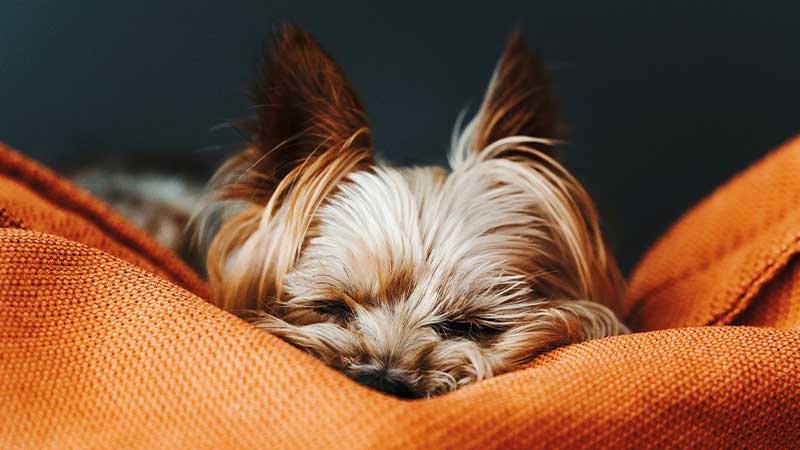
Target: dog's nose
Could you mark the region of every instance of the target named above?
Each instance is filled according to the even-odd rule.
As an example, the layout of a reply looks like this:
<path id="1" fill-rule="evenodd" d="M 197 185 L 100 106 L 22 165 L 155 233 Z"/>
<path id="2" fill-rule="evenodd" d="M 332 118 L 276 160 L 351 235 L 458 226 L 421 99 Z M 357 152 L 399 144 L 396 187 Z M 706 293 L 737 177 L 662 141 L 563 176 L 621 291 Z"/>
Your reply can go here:
<path id="1" fill-rule="evenodd" d="M 385 371 L 371 371 L 369 372 L 362 372 L 357 374 L 352 377 L 358 383 L 371 388 L 397 397 L 409 399 L 418 397 L 407 384 L 394 380 L 390 379 Z"/>

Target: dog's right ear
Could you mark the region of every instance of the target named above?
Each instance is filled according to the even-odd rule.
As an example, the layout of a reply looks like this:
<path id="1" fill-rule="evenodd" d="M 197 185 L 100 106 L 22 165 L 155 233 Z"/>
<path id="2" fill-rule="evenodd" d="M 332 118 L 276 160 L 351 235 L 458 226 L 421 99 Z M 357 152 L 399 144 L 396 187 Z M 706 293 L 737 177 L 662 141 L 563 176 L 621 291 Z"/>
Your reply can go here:
<path id="1" fill-rule="evenodd" d="M 270 301 L 281 297 L 284 276 L 296 261 L 316 211 L 323 202 L 352 171 L 370 168 L 373 160 L 368 122 L 362 103 L 339 67 L 321 48 L 311 35 L 293 26 L 285 25 L 276 33 L 272 48 L 266 55 L 253 86 L 256 117 L 244 127 L 252 133 L 251 141 L 246 149 L 226 162 L 211 183 L 216 200 L 207 210 L 222 211 L 222 224 L 209 246 L 206 263 L 214 302 L 228 310 L 253 309 L 269 310 Z M 200 231 L 208 227 L 200 219 Z"/>

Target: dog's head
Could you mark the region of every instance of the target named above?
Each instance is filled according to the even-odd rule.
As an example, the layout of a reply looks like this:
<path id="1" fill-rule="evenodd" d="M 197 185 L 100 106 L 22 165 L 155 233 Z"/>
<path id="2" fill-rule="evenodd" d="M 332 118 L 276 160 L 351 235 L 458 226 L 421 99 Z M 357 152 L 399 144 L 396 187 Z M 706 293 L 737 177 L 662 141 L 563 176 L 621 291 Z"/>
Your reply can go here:
<path id="1" fill-rule="evenodd" d="M 403 397 L 432 396 L 523 365 L 543 351 L 568 343 L 616 334 L 625 330 L 609 309 L 621 295 L 621 277 L 602 240 L 593 204 L 581 185 L 551 157 L 558 124 L 541 67 L 518 34 L 511 37 L 476 117 L 455 134 L 450 157 L 451 171 L 438 168 L 396 168 L 375 162 L 365 109 L 340 69 L 309 35 L 293 27 L 284 27 L 277 35 L 254 89 L 257 117 L 251 125 L 253 136 L 246 149 L 226 163 L 213 181 L 216 198 L 208 215 L 222 220 L 208 251 L 207 265 L 215 302 L 227 309 L 244 312 L 256 324 L 364 384 Z"/>

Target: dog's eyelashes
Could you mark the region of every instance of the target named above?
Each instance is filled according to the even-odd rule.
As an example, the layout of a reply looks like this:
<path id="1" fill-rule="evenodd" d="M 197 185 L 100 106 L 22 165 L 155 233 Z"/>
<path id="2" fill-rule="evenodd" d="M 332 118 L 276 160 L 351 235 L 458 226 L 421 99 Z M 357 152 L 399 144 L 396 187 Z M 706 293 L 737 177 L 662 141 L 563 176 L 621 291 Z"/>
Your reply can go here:
<path id="1" fill-rule="evenodd" d="M 344 321 L 348 320 L 352 317 L 354 313 L 351 307 L 341 300 L 328 300 L 318 302 L 313 308 L 316 313 Z"/>
<path id="2" fill-rule="evenodd" d="M 482 336 L 492 336 L 498 334 L 504 330 L 496 326 L 469 321 L 461 320 L 450 320 L 431 325 L 432 329 L 443 338 L 476 338 Z"/>

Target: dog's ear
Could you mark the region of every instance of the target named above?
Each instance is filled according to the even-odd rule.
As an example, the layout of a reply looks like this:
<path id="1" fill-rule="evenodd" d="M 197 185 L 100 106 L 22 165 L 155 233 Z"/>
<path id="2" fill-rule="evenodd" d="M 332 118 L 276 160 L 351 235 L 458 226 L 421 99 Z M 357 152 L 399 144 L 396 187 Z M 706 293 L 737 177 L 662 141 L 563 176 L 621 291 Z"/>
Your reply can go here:
<path id="1" fill-rule="evenodd" d="M 540 138 L 554 139 L 559 137 L 559 124 L 555 104 L 543 65 L 540 61 L 528 48 L 520 31 L 514 31 L 509 38 L 505 49 L 492 77 L 480 109 L 475 145 L 481 149 L 500 139 L 512 136 L 526 136 Z"/>
<path id="2" fill-rule="evenodd" d="M 510 37 L 476 116 L 454 138 L 450 161 L 454 170 L 482 165 L 480 170 L 501 185 L 509 185 L 538 199 L 533 215 L 539 224 L 544 222 L 550 248 L 540 253 L 548 257 L 534 265 L 542 270 L 537 276 L 537 290 L 550 296 L 589 299 L 613 307 L 623 291 L 623 280 L 615 263 L 602 238 L 598 215 L 591 198 L 581 185 L 554 157 L 554 150 L 560 136 L 560 124 L 543 65 L 527 47 L 521 34 L 515 31 Z"/>
<path id="3" fill-rule="evenodd" d="M 253 136 L 246 149 L 226 162 L 212 180 L 218 209 L 223 211 L 222 224 L 210 245 L 207 255 L 207 267 L 216 303 L 228 309 L 264 308 L 268 299 L 281 298 L 284 277 L 298 256 L 316 211 L 324 201 L 352 171 L 370 167 L 373 159 L 368 121 L 362 103 L 339 67 L 321 48 L 311 35 L 293 26 L 285 25 L 276 33 L 273 46 L 266 55 L 253 86 L 256 118 L 245 124 Z"/>
<path id="4" fill-rule="evenodd" d="M 509 38 L 503 53 L 491 79 L 478 112 L 460 136 L 460 141 L 454 143 L 454 157 L 458 160 L 480 152 L 492 144 L 509 137 L 524 136 L 541 140 L 539 147 L 547 153 L 551 153 L 553 142 L 560 137 L 561 129 L 555 103 L 543 65 L 526 44 L 523 35 L 518 31 L 514 31 Z"/>
<path id="5" fill-rule="evenodd" d="M 280 184 L 289 177 L 300 175 L 298 168 L 308 169 L 310 163 L 317 159 L 346 162 L 345 167 L 372 162 L 371 139 L 366 112 L 360 99 L 341 69 L 310 34 L 292 25 L 283 25 L 275 35 L 271 47 L 266 53 L 250 89 L 257 117 L 244 125 L 253 134 L 250 150 L 242 153 L 236 164 L 248 168 L 237 181 L 227 187 L 226 197 L 231 198 L 268 199 Z"/>

